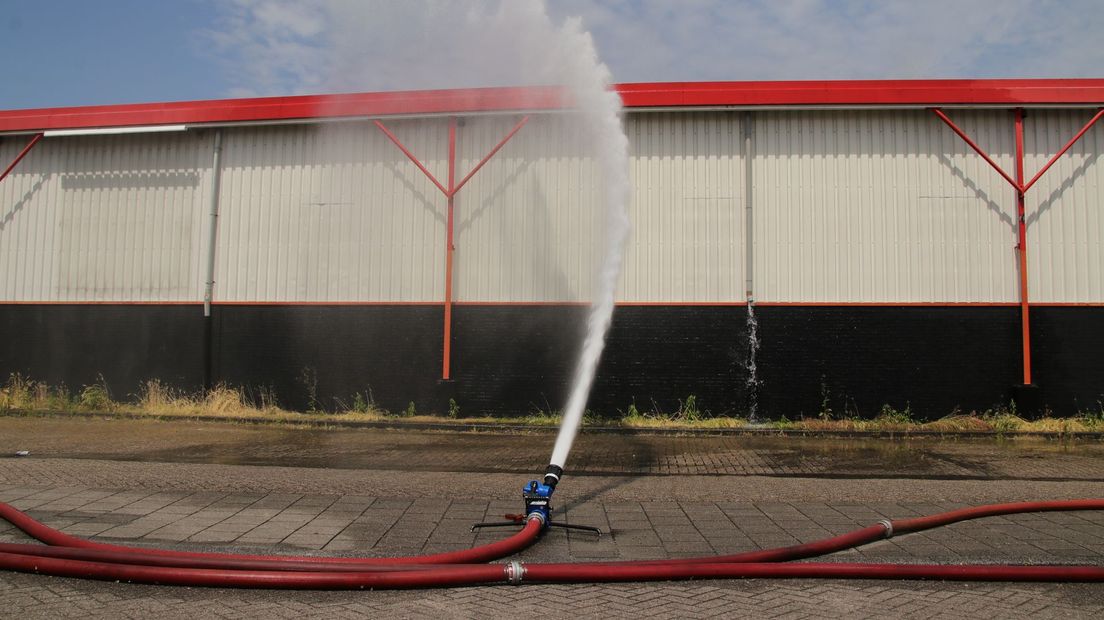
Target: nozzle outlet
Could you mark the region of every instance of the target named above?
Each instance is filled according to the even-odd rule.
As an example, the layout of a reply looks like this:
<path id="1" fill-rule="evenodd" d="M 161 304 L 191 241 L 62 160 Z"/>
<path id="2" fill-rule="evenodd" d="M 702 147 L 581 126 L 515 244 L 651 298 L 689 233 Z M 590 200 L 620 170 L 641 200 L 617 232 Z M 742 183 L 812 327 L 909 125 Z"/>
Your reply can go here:
<path id="1" fill-rule="evenodd" d="M 559 481 L 563 474 L 563 469 L 556 465 L 550 464 L 546 472 L 543 482 L 545 485 L 554 489 Z"/>

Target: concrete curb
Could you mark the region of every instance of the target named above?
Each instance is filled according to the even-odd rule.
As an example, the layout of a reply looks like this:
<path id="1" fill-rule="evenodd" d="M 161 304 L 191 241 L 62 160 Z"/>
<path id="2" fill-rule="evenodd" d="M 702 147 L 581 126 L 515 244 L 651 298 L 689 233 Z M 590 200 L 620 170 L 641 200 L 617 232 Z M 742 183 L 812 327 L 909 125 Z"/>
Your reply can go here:
<path id="1" fill-rule="evenodd" d="M 555 434 L 559 427 L 539 425 L 449 422 L 407 422 L 400 420 L 368 421 L 314 420 L 304 413 L 304 419 L 280 420 L 258 417 L 229 418 L 121 413 L 115 412 L 80 412 L 7 410 L 0 412 L 0 416 L 15 417 L 71 418 L 76 417 L 91 419 L 101 418 L 245 424 L 258 425 L 298 425 L 319 428 L 337 428 L 504 434 Z M 1104 439 L 1104 432 L 1030 432 L 895 430 L 875 431 L 750 428 L 715 429 L 606 427 L 584 427 L 581 433 L 634 436 L 695 436 L 708 437 L 731 436 L 765 436 L 831 438 L 880 438 L 891 439 L 914 438 L 1018 438 L 1096 440 Z"/>

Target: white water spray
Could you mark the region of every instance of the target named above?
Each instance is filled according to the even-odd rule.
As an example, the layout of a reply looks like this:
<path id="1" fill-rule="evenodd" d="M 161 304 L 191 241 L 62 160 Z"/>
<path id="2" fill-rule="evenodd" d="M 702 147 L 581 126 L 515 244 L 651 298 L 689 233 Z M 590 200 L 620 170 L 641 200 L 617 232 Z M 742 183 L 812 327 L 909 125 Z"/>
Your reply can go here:
<path id="1" fill-rule="evenodd" d="M 752 424 L 758 424 L 758 398 L 760 383 L 757 372 L 757 355 L 761 345 L 758 335 L 758 323 L 754 310 L 754 300 L 748 299 L 747 306 L 748 352 L 746 390 L 748 397 L 748 421 Z"/>
<path id="2" fill-rule="evenodd" d="M 604 255 L 596 290 L 587 323 L 587 332 L 576 369 L 570 394 L 550 461 L 551 465 L 563 468 L 579 429 L 587 400 L 605 343 L 605 338 L 612 320 L 616 287 L 620 272 L 625 244 L 629 234 L 628 202 L 630 195 L 628 140 L 622 127 L 620 96 L 610 90 L 610 75 L 606 66 L 599 61 L 589 33 L 583 31 L 578 21 L 568 21 L 563 32 L 566 60 L 572 64 L 570 73 L 579 79 L 570 86 L 575 102 L 584 117 L 584 124 L 591 130 L 598 148 L 597 154 L 604 183 L 604 202 L 607 209 L 607 232 Z"/>
<path id="3" fill-rule="evenodd" d="M 228 5 L 227 30 L 218 33 L 215 40 L 239 46 L 247 68 L 261 90 L 283 87 L 295 91 L 317 88 L 322 82 L 339 91 L 542 85 L 564 87 L 570 100 L 572 123 L 591 145 L 602 182 L 601 203 L 606 211 L 604 250 L 587 325 L 587 331 L 550 463 L 562 468 L 578 431 L 612 317 L 616 287 L 629 230 L 628 140 L 622 129 L 620 96 L 610 90 L 611 75 L 599 60 L 592 38 L 577 17 L 557 25 L 550 19 L 544 0 L 434 0 L 394 2 L 387 0 L 239 0 Z M 318 76 L 324 66 L 328 75 Z"/>

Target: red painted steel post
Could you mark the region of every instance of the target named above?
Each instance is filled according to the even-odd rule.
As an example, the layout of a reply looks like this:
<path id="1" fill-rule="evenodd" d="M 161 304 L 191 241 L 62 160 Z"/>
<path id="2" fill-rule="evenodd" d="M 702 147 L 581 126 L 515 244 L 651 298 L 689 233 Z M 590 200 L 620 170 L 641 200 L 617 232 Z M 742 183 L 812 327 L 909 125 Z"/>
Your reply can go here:
<path id="1" fill-rule="evenodd" d="M 444 194 L 447 200 L 447 216 L 446 263 L 443 342 L 442 380 L 449 380 L 451 371 L 451 328 L 454 251 L 454 198 L 461 188 L 530 120 L 528 116 L 522 118 L 460 182 L 456 183 L 456 159 L 457 117 L 451 116 L 449 122 L 449 142 L 447 187 L 439 182 L 419 159 L 379 120 L 372 120 L 379 130 Z"/>
<path id="2" fill-rule="evenodd" d="M 450 380 L 451 334 L 452 296 L 454 241 L 454 207 L 456 156 L 456 141 L 457 119 L 453 115 L 449 120 L 449 130 L 447 196 L 447 224 L 445 294 L 442 379 Z"/>
<path id="3" fill-rule="evenodd" d="M 1016 167 L 1016 181 L 1018 186 L 1016 190 L 1018 227 L 1018 242 L 1017 247 L 1019 260 L 1020 292 L 1022 335 L 1023 383 L 1028 386 L 1032 383 L 1029 317 L 1029 298 L 1028 287 L 1025 204 L 1024 173 L 1024 141 L 1023 108 L 1017 108 L 1013 111 L 1015 115 Z"/>
<path id="4" fill-rule="evenodd" d="M 43 133 L 36 133 L 29 142 L 16 157 L 8 167 L 0 175 L 0 182 L 2 182 L 16 166 L 43 137 Z"/>
<path id="5" fill-rule="evenodd" d="M 1030 315 L 1028 281 L 1026 234 L 1026 193 L 1071 147 L 1087 133 L 1104 114 L 1104 108 L 1098 109 L 1095 115 L 1052 157 L 1047 162 L 1030 181 L 1024 182 L 1024 139 L 1023 108 L 1014 108 L 1016 150 L 1015 157 L 1015 180 L 1002 169 L 960 128 L 938 107 L 930 110 L 947 125 L 995 170 L 1013 186 L 1017 198 L 1018 240 L 1016 247 L 1018 259 L 1021 315 L 1023 385 L 1032 384 L 1031 352 L 1030 343 Z"/>

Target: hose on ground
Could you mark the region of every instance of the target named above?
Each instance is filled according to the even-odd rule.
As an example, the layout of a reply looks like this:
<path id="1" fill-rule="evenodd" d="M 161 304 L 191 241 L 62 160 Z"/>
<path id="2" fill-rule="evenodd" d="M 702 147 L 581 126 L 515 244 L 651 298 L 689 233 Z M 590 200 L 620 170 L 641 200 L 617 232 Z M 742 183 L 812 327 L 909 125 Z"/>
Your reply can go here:
<path id="1" fill-rule="evenodd" d="M 534 542 L 544 527 L 540 519 L 530 519 L 520 533 L 502 541 L 464 551 L 399 558 L 324 558 L 300 556 L 263 556 L 185 552 L 103 544 L 76 538 L 51 528 L 0 502 L 0 517 L 49 546 L 0 543 L 0 569 L 61 576 L 168 585 L 313 589 L 369 589 L 439 587 L 499 583 L 568 583 L 743 578 L 938 579 L 943 580 L 1104 582 L 1104 566 L 912 565 L 855 563 L 809 563 L 785 564 L 781 562 L 820 556 L 908 532 L 915 532 L 970 519 L 1028 512 L 1085 510 L 1104 510 L 1104 500 L 1089 499 L 986 505 L 916 518 L 882 522 L 839 536 L 801 545 L 729 555 L 667 560 L 559 564 L 539 563 L 478 564 L 518 552 Z"/>
<path id="2" fill-rule="evenodd" d="M 538 519 L 528 519 L 523 529 L 509 538 L 469 549 L 430 555 L 387 558 L 361 558 L 294 556 L 267 556 L 181 551 L 122 546 L 91 541 L 73 536 L 47 526 L 5 503 L 0 502 L 0 517 L 35 539 L 52 546 L 88 549 L 180 559 L 224 560 L 241 562 L 252 561 L 271 564 L 275 562 L 296 565 L 320 564 L 347 566 L 346 571 L 377 566 L 412 564 L 470 564 L 487 562 L 517 553 L 534 543 L 542 531 L 543 523 Z"/>

